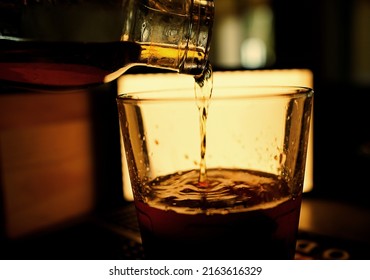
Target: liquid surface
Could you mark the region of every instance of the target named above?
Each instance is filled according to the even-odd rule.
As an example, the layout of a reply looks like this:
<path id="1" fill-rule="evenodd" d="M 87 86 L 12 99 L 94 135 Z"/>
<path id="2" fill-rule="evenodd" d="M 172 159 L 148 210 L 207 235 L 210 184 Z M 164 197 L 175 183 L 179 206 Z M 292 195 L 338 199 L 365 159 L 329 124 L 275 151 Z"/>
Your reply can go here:
<path id="1" fill-rule="evenodd" d="M 218 169 L 207 169 L 207 187 L 199 182 L 199 175 L 200 171 L 196 170 L 181 173 L 177 173 L 157 178 L 146 185 L 144 189 L 145 197 L 144 202 L 153 207 L 164 210 L 172 210 L 179 213 L 195 214 L 199 213 L 210 214 L 226 214 L 232 212 L 248 211 L 254 209 L 261 209 L 270 208 L 290 199 L 290 193 L 289 188 L 285 182 L 280 180 L 275 176 L 270 174 L 248 170 Z"/>
<path id="2" fill-rule="evenodd" d="M 147 258 L 152 259 L 290 259 L 294 257 L 295 242 L 299 218 L 301 197 L 290 197 L 288 186 L 274 175 L 245 170 L 207 170 L 208 182 L 208 188 L 198 185 L 198 171 L 193 170 L 182 174 L 175 174 L 159 178 L 151 182 L 145 189 L 145 200 L 136 202 L 139 223 L 142 235 L 143 244 Z"/>

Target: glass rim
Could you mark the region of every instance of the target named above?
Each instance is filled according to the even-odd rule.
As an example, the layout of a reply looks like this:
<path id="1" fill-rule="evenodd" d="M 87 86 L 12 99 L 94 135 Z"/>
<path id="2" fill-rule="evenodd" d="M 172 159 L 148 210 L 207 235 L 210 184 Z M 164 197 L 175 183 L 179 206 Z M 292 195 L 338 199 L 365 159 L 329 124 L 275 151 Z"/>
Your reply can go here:
<path id="1" fill-rule="evenodd" d="M 218 100 L 258 99 L 279 98 L 300 98 L 313 96 L 314 92 L 313 88 L 306 86 L 282 85 L 248 85 L 244 86 L 238 85 L 233 86 L 227 85 L 219 86 L 212 89 L 211 101 Z M 169 102 L 190 101 L 194 102 L 195 98 L 195 88 L 194 87 L 171 87 L 163 89 L 145 90 L 135 91 L 131 90 L 127 92 L 119 93 L 117 96 L 117 101 L 136 102 Z M 201 99 L 204 96 L 200 96 Z"/>

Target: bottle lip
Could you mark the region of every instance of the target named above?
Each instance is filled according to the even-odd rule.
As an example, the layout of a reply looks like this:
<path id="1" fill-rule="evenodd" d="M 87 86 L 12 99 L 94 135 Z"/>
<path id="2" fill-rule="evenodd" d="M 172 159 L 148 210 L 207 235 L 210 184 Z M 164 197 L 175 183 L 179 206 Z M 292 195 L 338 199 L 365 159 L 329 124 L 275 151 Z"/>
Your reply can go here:
<path id="1" fill-rule="evenodd" d="M 214 0 L 193 0 L 192 2 L 188 41 L 186 55 L 182 68 L 179 72 L 195 75 L 193 76 L 201 75 L 207 66 L 211 42 L 214 17 Z"/>

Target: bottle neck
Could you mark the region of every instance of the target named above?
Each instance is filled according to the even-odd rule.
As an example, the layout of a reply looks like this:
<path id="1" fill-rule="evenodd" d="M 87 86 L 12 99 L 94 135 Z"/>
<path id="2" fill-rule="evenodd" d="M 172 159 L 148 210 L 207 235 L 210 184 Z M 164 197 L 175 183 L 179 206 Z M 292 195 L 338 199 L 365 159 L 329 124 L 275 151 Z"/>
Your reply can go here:
<path id="1" fill-rule="evenodd" d="M 210 44 L 212 35 L 212 31 L 214 16 L 214 4 L 213 0 L 210 1 L 194 0 L 193 1 L 190 24 L 190 29 L 186 57 L 183 64 L 182 71 L 180 71 L 184 73 L 197 75 L 201 74 L 206 67 L 208 61 L 208 57 L 210 48 Z"/>
<path id="2" fill-rule="evenodd" d="M 129 13 L 125 16 L 126 20 L 123 29 L 121 41 L 130 41 L 140 44 L 142 52 L 138 63 L 155 67 L 168 69 L 187 74 L 200 75 L 205 68 L 208 60 L 214 12 L 214 5 L 213 0 L 186 0 L 164 1 L 152 0 L 144 1 L 132 0 L 127 2 L 128 7 L 124 9 Z"/>
<path id="3" fill-rule="evenodd" d="M 214 12 L 214 0 L 90 0 L 78 1 L 70 0 L 38 1 L 17 1 L 11 4 L 4 0 L 0 0 L 0 80 L 36 85 L 65 86 L 80 86 L 110 81 L 117 78 L 133 65 L 140 64 L 160 68 L 164 68 L 195 76 L 201 75 L 207 64 Z M 66 75 L 62 82 L 60 78 L 61 71 Z M 47 73 L 49 78 L 44 78 Z"/>

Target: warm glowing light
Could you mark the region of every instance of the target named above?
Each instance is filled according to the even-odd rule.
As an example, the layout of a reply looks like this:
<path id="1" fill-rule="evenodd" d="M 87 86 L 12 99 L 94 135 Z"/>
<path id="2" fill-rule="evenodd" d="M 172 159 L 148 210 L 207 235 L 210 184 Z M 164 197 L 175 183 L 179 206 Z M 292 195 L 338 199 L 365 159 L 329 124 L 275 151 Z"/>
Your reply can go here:
<path id="1" fill-rule="evenodd" d="M 266 65 L 267 57 L 267 48 L 265 42 L 259 38 L 249 38 L 244 40 L 241 46 L 241 57 L 242 65 L 247 68 L 257 69 Z"/>
<path id="2" fill-rule="evenodd" d="M 311 71 L 307 69 L 289 69 L 285 70 L 260 70 L 236 71 L 214 72 L 214 87 L 233 85 L 243 86 L 248 85 L 284 85 L 313 87 L 313 75 Z M 138 92 L 148 90 L 159 90 L 171 88 L 194 88 L 194 79 L 189 75 L 182 75 L 175 73 L 169 73 L 167 74 L 139 74 L 123 75 L 118 81 L 118 92 L 121 93 L 133 91 Z M 304 192 L 312 191 L 313 185 L 313 126 L 311 121 L 311 127 L 306 168 L 304 187 Z M 125 153 L 122 153 L 123 160 L 124 192 L 125 199 L 129 200 L 133 200 L 129 178 L 125 157 Z"/>

